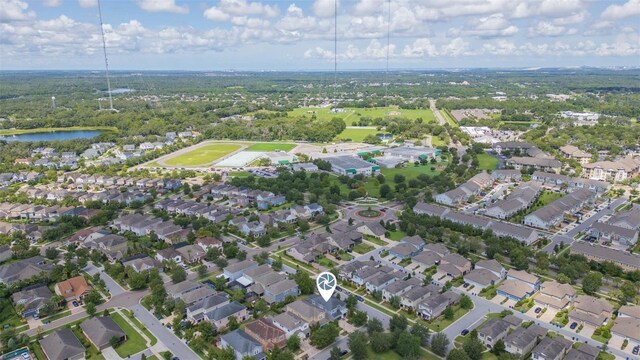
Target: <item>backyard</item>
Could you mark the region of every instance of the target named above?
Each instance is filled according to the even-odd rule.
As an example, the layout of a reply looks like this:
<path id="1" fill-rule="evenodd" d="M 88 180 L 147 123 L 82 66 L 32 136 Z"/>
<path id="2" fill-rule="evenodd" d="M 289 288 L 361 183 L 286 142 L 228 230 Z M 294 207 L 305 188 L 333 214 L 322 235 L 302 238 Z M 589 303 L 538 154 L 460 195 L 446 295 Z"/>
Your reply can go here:
<path id="1" fill-rule="evenodd" d="M 140 334 L 140 329 L 135 329 L 118 313 L 114 313 L 110 315 L 116 323 L 120 326 L 125 333 L 127 337 L 126 341 L 115 348 L 115 350 L 121 358 L 125 358 L 129 356 L 137 353 L 146 349 L 147 347 L 146 342 Z"/>

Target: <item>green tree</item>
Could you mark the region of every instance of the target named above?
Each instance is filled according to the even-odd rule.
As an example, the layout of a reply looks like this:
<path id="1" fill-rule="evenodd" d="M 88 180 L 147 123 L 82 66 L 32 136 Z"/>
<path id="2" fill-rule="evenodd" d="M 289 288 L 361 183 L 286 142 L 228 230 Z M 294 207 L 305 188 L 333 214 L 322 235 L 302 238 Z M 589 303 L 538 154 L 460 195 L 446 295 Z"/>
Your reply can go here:
<path id="1" fill-rule="evenodd" d="M 356 297 L 352 294 L 350 294 L 345 300 L 346 305 L 348 310 L 352 311 L 353 310 L 356 308 L 358 302 Z"/>
<path id="2" fill-rule="evenodd" d="M 363 360 L 367 358 L 367 345 L 368 341 L 367 336 L 363 333 L 359 331 L 355 331 L 350 334 L 348 340 L 348 344 L 350 351 L 351 349 L 351 354 L 354 360 Z"/>
<path id="3" fill-rule="evenodd" d="M 453 348 L 447 355 L 446 359 L 449 360 L 469 360 L 469 357 L 464 350 L 456 348 Z"/>
<path id="4" fill-rule="evenodd" d="M 444 318 L 448 320 L 452 320 L 453 319 L 455 314 L 453 308 L 450 306 L 449 306 L 444 310 L 443 314 Z"/>
<path id="5" fill-rule="evenodd" d="M 430 330 L 427 327 L 420 323 L 418 323 L 412 327 L 410 331 L 412 335 L 417 336 L 421 341 L 421 345 L 426 347 L 429 343 L 430 334 Z"/>
<path id="6" fill-rule="evenodd" d="M 382 323 L 376 318 L 370 318 L 367 323 L 367 332 L 370 336 L 374 334 L 375 333 L 380 333 L 384 331 L 384 329 Z"/>
<path id="7" fill-rule="evenodd" d="M 599 290 L 602 285 L 602 275 L 596 272 L 592 272 L 585 276 L 582 282 L 583 291 L 587 294 L 591 295 L 595 294 Z"/>
<path id="8" fill-rule="evenodd" d="M 365 325 L 367 321 L 368 316 L 366 312 L 357 310 L 355 310 L 351 312 L 350 317 L 351 322 L 354 326 L 359 327 Z"/>
<path id="9" fill-rule="evenodd" d="M 329 360 L 340 360 L 341 358 L 341 351 L 338 347 L 334 346 L 331 350 Z M 326 153 L 326 149 L 324 149 L 325 151 Z"/>
<path id="10" fill-rule="evenodd" d="M 418 359 L 420 352 L 420 339 L 406 331 L 401 331 L 398 337 L 398 339 L 395 347 L 395 351 L 404 359 Z"/>
<path id="11" fill-rule="evenodd" d="M 315 282 L 309 276 L 306 272 L 299 270 L 294 276 L 294 280 L 295 280 L 302 295 L 306 295 L 314 293 L 315 289 Z"/>
<path id="12" fill-rule="evenodd" d="M 499 355 L 507 350 L 503 340 L 501 339 L 494 344 L 492 351 L 495 355 Z"/>
<path id="13" fill-rule="evenodd" d="M 407 328 L 408 324 L 408 322 L 406 318 L 402 315 L 396 314 L 391 318 L 389 322 L 389 326 L 390 332 L 403 331 Z"/>
<path id="14" fill-rule="evenodd" d="M 376 353 L 383 353 L 388 351 L 391 347 L 391 334 L 382 332 L 376 332 L 369 336 L 372 350 Z"/>
<path id="15" fill-rule="evenodd" d="M 625 302 L 634 299 L 637 295 L 637 289 L 635 285 L 631 282 L 629 281 L 625 281 L 620 287 L 621 294 L 622 298 Z"/>
<path id="16" fill-rule="evenodd" d="M 196 271 L 199 277 L 202 278 L 206 276 L 208 272 L 207 269 L 208 268 L 204 265 L 199 265 L 196 269 Z"/>
<path id="17" fill-rule="evenodd" d="M 485 350 L 485 348 L 481 341 L 480 341 L 477 336 L 469 336 L 465 342 L 463 348 L 471 360 L 479 360 L 482 358 L 482 354 Z"/>
<path id="18" fill-rule="evenodd" d="M 186 280 L 187 275 L 185 270 L 180 266 L 175 266 L 172 271 L 171 276 L 172 282 L 175 284 L 183 281 Z"/>
<path id="19" fill-rule="evenodd" d="M 333 343 L 338 336 L 340 330 L 336 324 L 332 322 L 333 323 L 329 323 L 322 327 L 316 326 L 312 327 L 311 332 L 310 339 L 310 343 L 317 348 L 320 349 L 324 348 Z"/>
<path id="20" fill-rule="evenodd" d="M 298 350 L 300 348 L 301 342 L 301 341 L 297 334 L 292 335 L 287 341 L 287 347 L 290 351 L 294 352 Z"/>
<path id="21" fill-rule="evenodd" d="M 229 319 L 227 326 L 228 330 L 231 331 L 238 329 L 239 325 L 237 318 L 233 316 L 232 315 Z"/>
<path id="22" fill-rule="evenodd" d="M 113 336 L 109 341 L 110 346 L 114 348 L 120 343 L 120 338 Z"/>
<path id="23" fill-rule="evenodd" d="M 90 303 L 86 303 L 85 307 L 87 314 L 91 317 L 93 317 L 96 313 L 96 305 L 92 302 L 88 302 Z"/>
<path id="24" fill-rule="evenodd" d="M 467 310 L 473 308 L 473 303 L 469 296 L 465 295 L 464 294 L 461 298 L 460 303 L 460 307 Z"/>
<path id="25" fill-rule="evenodd" d="M 432 351 L 436 354 L 440 356 L 445 356 L 449 345 L 449 340 L 444 333 L 437 333 L 432 336 L 430 346 Z"/>

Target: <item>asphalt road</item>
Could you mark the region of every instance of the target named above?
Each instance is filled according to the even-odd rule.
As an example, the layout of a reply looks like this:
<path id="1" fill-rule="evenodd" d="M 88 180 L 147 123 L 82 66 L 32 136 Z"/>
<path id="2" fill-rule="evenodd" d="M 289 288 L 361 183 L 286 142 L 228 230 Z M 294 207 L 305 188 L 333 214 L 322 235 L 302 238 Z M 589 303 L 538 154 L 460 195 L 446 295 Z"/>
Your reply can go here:
<path id="1" fill-rule="evenodd" d="M 612 214 L 616 208 L 628 200 L 626 197 L 621 197 L 611 203 L 610 206 L 604 208 L 592 216 L 576 226 L 576 227 L 564 234 L 557 234 L 551 237 L 551 242 L 541 250 L 551 254 L 556 244 L 558 245 L 562 242 L 566 245 L 571 245 L 575 241 L 574 238 L 577 234 L 589 228 L 594 223 L 604 216 Z"/>
<path id="2" fill-rule="evenodd" d="M 129 308 L 133 311 L 136 318 L 141 321 L 144 326 L 153 333 L 153 335 L 169 349 L 173 354 L 181 359 L 200 359 L 200 357 L 188 347 L 185 343 L 169 330 L 161 324 L 159 320 L 145 308 L 141 305 L 137 304 Z"/>

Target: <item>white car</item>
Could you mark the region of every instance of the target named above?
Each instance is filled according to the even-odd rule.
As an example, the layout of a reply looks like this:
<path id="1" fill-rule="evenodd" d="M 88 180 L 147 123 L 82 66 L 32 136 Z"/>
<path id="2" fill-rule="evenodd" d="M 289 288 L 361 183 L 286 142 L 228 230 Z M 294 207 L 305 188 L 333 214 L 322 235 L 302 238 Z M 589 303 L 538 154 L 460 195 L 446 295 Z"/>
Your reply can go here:
<path id="1" fill-rule="evenodd" d="M 31 358 L 29 354 L 30 353 L 22 353 L 22 358 L 25 360 L 30 360 Z"/>

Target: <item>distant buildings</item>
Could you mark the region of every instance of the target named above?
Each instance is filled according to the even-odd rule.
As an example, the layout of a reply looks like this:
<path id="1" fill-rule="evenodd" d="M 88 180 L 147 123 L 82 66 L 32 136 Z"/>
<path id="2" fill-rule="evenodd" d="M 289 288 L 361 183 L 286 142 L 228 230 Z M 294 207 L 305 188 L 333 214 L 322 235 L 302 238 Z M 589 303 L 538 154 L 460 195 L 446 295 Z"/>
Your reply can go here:
<path id="1" fill-rule="evenodd" d="M 596 180 L 601 180 L 613 182 L 620 182 L 639 175 L 640 173 L 640 158 L 637 158 L 630 156 L 614 161 L 600 161 L 583 165 L 584 171 L 582 175 L 584 178 Z"/>
<path id="2" fill-rule="evenodd" d="M 493 184 L 493 179 L 487 172 L 481 172 L 473 177 L 463 184 L 454 189 L 441 194 L 437 194 L 434 199 L 438 203 L 451 206 L 455 206 L 467 201 L 473 196 L 478 195 L 485 188 Z"/>

